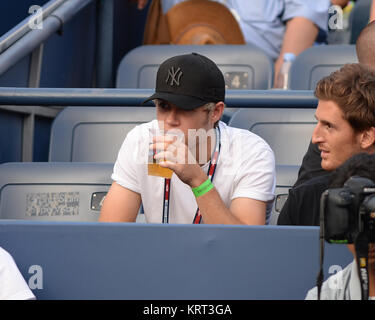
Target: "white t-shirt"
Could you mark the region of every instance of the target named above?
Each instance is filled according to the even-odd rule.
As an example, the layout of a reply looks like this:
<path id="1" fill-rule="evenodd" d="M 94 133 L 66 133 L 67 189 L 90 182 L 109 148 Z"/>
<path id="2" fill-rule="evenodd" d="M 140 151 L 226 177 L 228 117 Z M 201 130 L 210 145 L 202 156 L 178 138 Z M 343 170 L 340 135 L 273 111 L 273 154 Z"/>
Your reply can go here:
<path id="1" fill-rule="evenodd" d="M 35 299 L 34 295 L 28 286 L 11 255 L 6 251 L 0 247 L 0 300 L 24 300 Z"/>
<path id="2" fill-rule="evenodd" d="M 275 185 L 275 164 L 273 151 L 265 141 L 251 132 L 241 129 L 230 127 L 220 121 L 219 126 L 221 134 L 221 150 L 213 181 L 214 185 L 225 205 L 229 208 L 232 200 L 236 198 L 243 197 L 268 202 L 267 209 L 267 222 L 271 212 Z M 159 123 L 155 120 L 136 127 L 129 132 L 120 149 L 114 168 L 112 179 L 120 185 L 141 195 L 146 221 L 150 223 L 162 223 L 162 218 L 164 191 L 164 178 L 148 175 L 147 161 L 148 153 L 148 137 L 149 127 L 157 128 Z M 169 223 L 192 223 L 197 209 L 197 204 L 191 188 L 180 180 L 174 173 L 171 179 L 169 218 Z M 201 168 L 207 173 L 209 163 L 208 162 Z"/>
<path id="3" fill-rule="evenodd" d="M 358 269 L 357 264 L 355 259 L 343 269 L 332 275 L 325 281 L 323 283 L 321 290 L 321 300 L 361 300 L 362 297 L 360 280 L 358 274 Z M 309 290 L 305 298 L 307 300 L 317 300 L 318 296 L 317 287 L 315 287 Z M 368 300 L 375 300 L 375 297 L 369 297 Z"/>

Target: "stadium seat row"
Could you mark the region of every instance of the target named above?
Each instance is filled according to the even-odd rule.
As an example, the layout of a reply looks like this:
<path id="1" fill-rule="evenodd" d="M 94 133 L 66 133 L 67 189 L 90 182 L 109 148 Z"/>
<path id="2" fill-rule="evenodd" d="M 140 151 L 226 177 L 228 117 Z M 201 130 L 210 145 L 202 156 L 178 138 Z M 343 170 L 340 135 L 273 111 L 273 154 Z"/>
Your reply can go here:
<path id="1" fill-rule="evenodd" d="M 104 198 L 112 182 L 111 175 L 114 164 L 108 163 L 66 162 L 33 162 L 27 163 L 11 162 L 0 165 L 0 219 L 12 219 L 42 221 L 68 221 L 93 222 L 97 221 Z M 296 178 L 298 171 L 298 166 L 281 166 L 277 166 L 277 178 L 276 195 L 287 195 Z M 270 218 L 270 224 L 276 224 L 278 213 L 274 208 L 280 204 L 275 202 L 272 214 Z M 144 215 L 139 212 L 136 222 L 145 222 Z M 279 196 L 280 201 L 284 200 Z"/>
<path id="2" fill-rule="evenodd" d="M 0 219 L 20 219 L 66 221 L 97 221 L 102 201 L 111 183 L 110 174 L 119 149 L 127 133 L 135 126 L 155 118 L 155 107 L 67 107 L 56 117 L 51 131 L 49 163 L 36 163 L 22 164 L 12 163 L 0 165 Z M 118 69 L 117 80 L 117 88 L 153 88 L 159 63 L 172 55 L 194 52 L 198 52 L 212 58 L 223 72 L 228 89 L 269 89 L 272 85 L 273 71 L 272 62 L 257 48 L 249 45 L 241 46 L 213 46 L 141 46 L 128 53 L 123 59 Z M 243 108 L 230 114 L 229 125 L 252 131 L 265 139 L 274 151 L 277 168 L 277 180 L 276 195 L 285 194 L 295 181 L 300 163 L 308 145 L 315 122 L 313 109 L 279 108 Z M 292 89 L 312 89 L 320 78 L 339 68 L 343 64 L 356 61 L 355 47 L 351 45 L 314 46 L 297 57 L 291 69 L 290 85 Z M 270 222 L 275 225 L 278 215 L 276 207 L 280 208 L 281 204 L 275 202 Z M 276 197 L 282 203 L 284 197 Z"/>
<path id="3" fill-rule="evenodd" d="M 263 90 L 272 88 L 274 71 L 272 60 L 259 48 L 249 45 L 211 45 L 207 46 L 191 45 L 152 45 L 140 46 L 127 53 L 123 58 L 117 70 L 116 88 L 154 88 L 157 70 L 161 62 L 172 56 L 194 52 L 205 55 L 214 61 L 223 73 L 226 83 L 227 89 L 246 90 L 252 89 Z M 318 80 L 336 70 L 344 64 L 358 62 L 354 45 L 318 45 L 309 48 L 297 56 L 291 67 L 289 81 L 289 88 L 293 90 L 313 90 Z"/>
<path id="4" fill-rule="evenodd" d="M 110 178 L 114 161 L 125 136 L 135 125 L 152 120 L 156 115 L 153 107 L 142 108 L 136 107 L 66 107 L 55 119 L 51 132 L 50 163 L 10 163 L 0 165 L 0 218 L 5 219 L 21 219 L 55 221 L 97 221 L 102 201 L 111 183 Z M 264 138 L 274 150 L 277 161 L 277 183 L 276 194 L 286 194 L 296 179 L 300 162 L 309 140 L 314 123 L 314 109 L 247 108 L 236 111 L 231 120 L 230 125 L 252 131 Z M 278 214 L 275 208 L 276 202 L 269 223 L 276 224 Z"/>

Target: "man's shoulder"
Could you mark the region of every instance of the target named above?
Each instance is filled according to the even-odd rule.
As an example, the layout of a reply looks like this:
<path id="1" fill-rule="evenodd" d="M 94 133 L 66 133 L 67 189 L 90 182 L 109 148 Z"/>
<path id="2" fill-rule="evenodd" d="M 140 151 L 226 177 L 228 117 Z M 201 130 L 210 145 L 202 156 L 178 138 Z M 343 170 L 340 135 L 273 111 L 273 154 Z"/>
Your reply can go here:
<path id="1" fill-rule="evenodd" d="M 8 263 L 13 261 L 13 259 L 9 252 L 4 249 L 1 246 L 0 248 L 0 261 L 3 262 L 4 262 Z"/>
<path id="2" fill-rule="evenodd" d="M 291 189 L 292 192 L 298 193 L 308 191 L 316 190 L 320 191 L 321 189 L 322 193 L 329 185 L 330 176 L 330 172 L 326 174 L 322 175 L 312 178 L 297 186 Z"/>

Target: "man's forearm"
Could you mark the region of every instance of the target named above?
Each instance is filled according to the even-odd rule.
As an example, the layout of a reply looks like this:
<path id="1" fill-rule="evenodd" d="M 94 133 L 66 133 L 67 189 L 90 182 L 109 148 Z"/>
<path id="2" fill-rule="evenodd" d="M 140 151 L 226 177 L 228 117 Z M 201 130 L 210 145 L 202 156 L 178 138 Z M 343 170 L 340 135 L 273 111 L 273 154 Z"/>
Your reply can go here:
<path id="1" fill-rule="evenodd" d="M 201 196 L 196 198 L 197 204 L 200 209 L 203 221 L 206 224 L 218 224 L 239 225 L 246 224 L 239 219 L 227 208 L 215 187 Z"/>
<path id="2" fill-rule="evenodd" d="M 197 203 L 201 213 L 204 224 L 231 224 L 235 225 L 244 223 L 234 216 L 230 210 L 228 209 L 215 188 L 196 198 Z M 200 171 L 191 182 L 189 182 L 190 187 L 193 188 L 198 187 L 208 179 L 207 175 L 201 169 Z"/>

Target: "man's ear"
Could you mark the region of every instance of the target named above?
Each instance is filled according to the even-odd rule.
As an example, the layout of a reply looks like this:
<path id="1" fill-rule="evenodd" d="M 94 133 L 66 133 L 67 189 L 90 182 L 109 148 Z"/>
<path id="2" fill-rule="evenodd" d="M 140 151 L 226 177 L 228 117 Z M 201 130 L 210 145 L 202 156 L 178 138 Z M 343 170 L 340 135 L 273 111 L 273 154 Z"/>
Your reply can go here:
<path id="1" fill-rule="evenodd" d="M 214 107 L 211 117 L 212 115 L 212 119 L 213 123 L 215 123 L 220 120 L 224 110 L 225 106 L 224 102 L 223 102 L 219 101 L 221 102 L 216 103 L 215 108 Z"/>
<path id="2" fill-rule="evenodd" d="M 362 149 L 367 149 L 375 145 L 375 127 L 372 127 L 366 130 L 361 133 L 361 141 L 360 141 Z"/>

